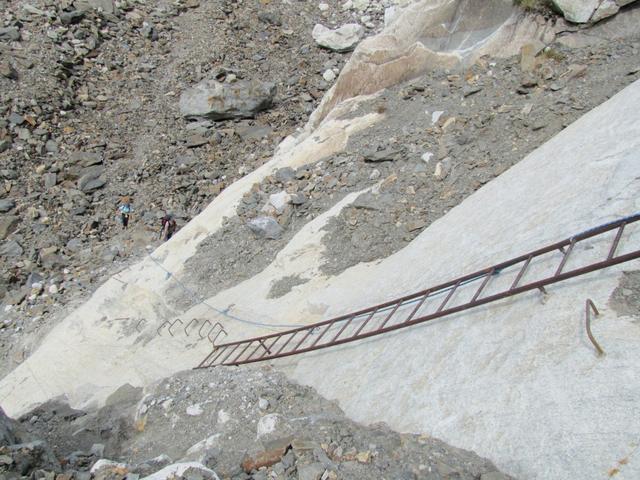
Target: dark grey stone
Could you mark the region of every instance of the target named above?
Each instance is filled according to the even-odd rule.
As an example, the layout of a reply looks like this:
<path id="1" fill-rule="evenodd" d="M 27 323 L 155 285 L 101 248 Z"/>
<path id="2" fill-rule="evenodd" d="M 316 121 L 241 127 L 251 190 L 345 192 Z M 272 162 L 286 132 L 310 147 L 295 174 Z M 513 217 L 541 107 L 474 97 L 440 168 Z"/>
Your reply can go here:
<path id="1" fill-rule="evenodd" d="M 462 92 L 464 97 L 467 97 L 476 93 L 480 92 L 483 88 L 480 86 L 472 86 L 468 85 L 464 87 L 463 88 Z"/>
<path id="2" fill-rule="evenodd" d="M 324 473 L 325 469 L 323 465 L 319 463 L 315 463 L 308 465 L 297 465 L 298 476 L 298 480 L 320 480 L 320 479 Z"/>
<path id="3" fill-rule="evenodd" d="M 282 235 L 283 229 L 274 218 L 265 216 L 259 217 L 250 220 L 247 224 L 248 228 L 257 235 L 269 239 L 277 239 Z"/>
<path id="4" fill-rule="evenodd" d="M 22 475 L 28 475 L 36 470 L 40 469 L 52 471 L 60 471 L 60 465 L 58 461 L 49 446 L 43 441 L 38 440 L 28 443 L 11 445 L 7 447 L 8 453 L 13 459 L 13 463 L 12 470 Z"/>
<path id="5" fill-rule="evenodd" d="M 48 140 L 45 144 L 45 150 L 49 153 L 59 153 L 59 149 L 58 145 L 55 141 L 51 140 Z"/>
<path id="6" fill-rule="evenodd" d="M 66 247 L 65 245 L 66 250 L 70 251 L 70 252 L 74 253 L 78 251 L 82 248 L 82 242 L 81 240 L 77 238 L 73 238 L 67 242 Z"/>
<path id="7" fill-rule="evenodd" d="M 12 80 L 18 80 L 19 76 L 17 71 L 12 65 L 7 62 L 0 62 L 0 75 Z"/>
<path id="8" fill-rule="evenodd" d="M 381 150 L 372 151 L 364 153 L 364 160 L 367 162 L 377 162 L 392 161 L 396 159 L 400 155 L 401 151 L 399 149 L 389 148 L 385 148 Z"/>
<path id="9" fill-rule="evenodd" d="M 0 199 L 0 211 L 1 213 L 5 213 L 15 208 L 16 204 L 14 200 L 12 199 Z"/>
<path id="10" fill-rule="evenodd" d="M 50 188 L 56 185 L 57 183 L 57 174 L 55 173 L 47 173 L 43 175 L 43 179 L 45 188 Z"/>
<path id="11" fill-rule="evenodd" d="M 102 164 L 103 160 L 102 155 L 98 153 L 86 152 L 73 152 L 69 157 L 69 161 L 73 164 L 78 164 L 85 167 Z"/>
<path id="12" fill-rule="evenodd" d="M 274 175 L 276 180 L 281 183 L 285 183 L 290 181 L 295 178 L 295 170 L 289 167 L 285 167 L 277 170 Z"/>
<path id="13" fill-rule="evenodd" d="M 16 443 L 17 440 L 14 431 L 15 426 L 13 421 L 8 417 L 6 415 L 0 406 L 0 446 L 7 446 Z"/>
<path id="14" fill-rule="evenodd" d="M 115 5 L 113 0 L 75 0 L 74 5 L 75 8 L 82 11 L 95 10 L 100 11 L 106 14 L 114 14 L 116 9 Z"/>
<path id="15" fill-rule="evenodd" d="M 64 12 L 60 14 L 60 20 L 63 25 L 67 25 L 79 23 L 84 17 L 84 12 L 76 10 L 69 12 Z"/>
<path id="16" fill-rule="evenodd" d="M 85 169 L 81 172 L 81 176 L 78 180 L 77 185 L 82 192 L 87 193 L 98 189 L 102 187 L 106 184 L 106 180 L 100 177 L 104 171 L 104 167 L 98 165 L 94 165 Z"/>
<path id="17" fill-rule="evenodd" d="M 0 219 L 0 240 L 6 239 L 15 229 L 20 219 L 16 216 L 10 215 L 3 215 Z"/>
<path id="18" fill-rule="evenodd" d="M 30 273 L 27 279 L 26 286 L 30 289 L 34 283 L 42 283 L 44 279 L 40 274 L 36 272 L 31 272 L 33 273 Z"/>
<path id="19" fill-rule="evenodd" d="M 13 112 L 9 115 L 8 120 L 10 124 L 18 125 L 22 125 L 25 121 L 24 117 L 17 113 Z"/>
<path id="20" fill-rule="evenodd" d="M 305 203 L 306 203 L 307 199 L 305 194 L 303 193 L 298 193 L 291 195 L 291 204 L 296 205 L 301 205 Z"/>
<path id="21" fill-rule="evenodd" d="M 19 29 L 16 27 L 6 27 L 4 28 L 0 28 L 0 41 L 19 41 L 21 37 Z"/>

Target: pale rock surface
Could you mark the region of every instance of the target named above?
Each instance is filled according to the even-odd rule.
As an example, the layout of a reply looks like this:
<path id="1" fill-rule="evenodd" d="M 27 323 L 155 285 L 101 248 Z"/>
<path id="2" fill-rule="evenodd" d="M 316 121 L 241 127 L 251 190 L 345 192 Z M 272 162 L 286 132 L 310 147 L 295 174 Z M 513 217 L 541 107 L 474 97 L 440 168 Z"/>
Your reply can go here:
<path id="1" fill-rule="evenodd" d="M 151 475 L 142 478 L 141 480 L 169 480 L 175 478 L 179 478 L 185 475 L 188 479 L 191 472 L 196 478 L 202 478 L 205 480 L 219 480 L 218 476 L 214 471 L 209 469 L 199 462 L 184 462 L 170 465 Z"/>
<path id="2" fill-rule="evenodd" d="M 384 16 L 384 26 L 387 27 L 396 19 L 398 14 L 398 10 L 396 6 L 391 6 L 386 8 L 385 7 Z"/>
<path id="3" fill-rule="evenodd" d="M 370 4 L 370 0 L 352 0 L 352 8 L 353 8 L 359 11 L 363 11 L 367 9 L 368 8 Z"/>
<path id="4" fill-rule="evenodd" d="M 107 14 L 113 14 L 115 11 L 115 5 L 113 0 L 77 0 L 73 3 L 76 8 L 81 11 L 87 11 L 92 9 L 96 10 L 101 11 Z"/>
<path id="5" fill-rule="evenodd" d="M 195 404 L 188 407 L 187 407 L 186 411 L 187 415 L 192 416 L 198 416 L 202 414 L 203 412 L 202 408 L 200 404 Z"/>
<path id="6" fill-rule="evenodd" d="M 605 22 L 600 22 L 593 25 L 586 29 L 580 30 L 576 32 L 567 32 L 558 36 L 557 41 L 566 46 L 573 48 L 580 48 L 599 45 L 609 41 L 640 34 L 640 8 L 633 8 L 623 13 L 610 18 Z"/>
<path id="7" fill-rule="evenodd" d="M 611 0 L 604 0 L 593 14 L 591 21 L 596 22 L 608 17 L 612 16 L 618 13 L 620 7 L 615 1 Z"/>
<path id="8" fill-rule="evenodd" d="M 290 194 L 285 191 L 282 191 L 277 193 L 271 194 L 269 197 L 269 203 L 275 210 L 277 214 L 282 214 L 287 206 L 291 203 L 292 198 L 291 194 Z"/>
<path id="9" fill-rule="evenodd" d="M 633 3 L 636 0 L 553 0 L 554 5 L 561 11 L 565 18 L 571 22 L 578 23 L 596 22 L 608 17 L 615 15 L 620 9 L 620 7 Z"/>
<path id="10" fill-rule="evenodd" d="M 214 80 L 205 80 L 181 93 L 179 105 L 181 114 L 185 117 L 193 119 L 204 118 L 215 120 L 252 117 L 258 112 L 271 106 L 277 89 L 273 83 L 255 80 L 234 82 L 230 84 L 218 82 Z"/>
<path id="11" fill-rule="evenodd" d="M 188 449 L 186 453 L 186 457 L 196 456 L 201 454 L 212 447 L 216 445 L 221 434 L 216 434 L 210 436 L 203 440 L 195 444 Z M 181 460 L 187 460 L 185 458 Z"/>
<path id="12" fill-rule="evenodd" d="M 231 418 L 229 414 L 223 410 L 219 410 L 218 414 L 217 415 L 218 422 L 221 424 L 224 424 L 228 422 Z"/>
<path id="13" fill-rule="evenodd" d="M 312 36 L 318 45 L 336 52 L 347 52 L 354 49 L 361 39 L 364 33 L 364 28 L 358 24 L 351 23 L 343 25 L 336 29 L 330 29 L 320 24 L 316 24 L 312 32 Z"/>
<path id="14" fill-rule="evenodd" d="M 327 82 L 331 83 L 332 82 L 336 79 L 336 76 L 332 69 L 327 69 L 322 75 L 323 79 Z"/>
<path id="15" fill-rule="evenodd" d="M 256 439 L 260 441 L 265 450 L 272 450 L 287 447 L 291 442 L 293 438 L 293 430 L 285 417 L 279 414 L 269 414 L 260 418 L 257 425 L 257 432 Z"/>
<path id="16" fill-rule="evenodd" d="M 594 12 L 600 4 L 602 0 L 552 0 L 555 5 L 562 13 L 567 20 L 577 23 L 585 23 L 590 20 Z"/>
<path id="17" fill-rule="evenodd" d="M 90 468 L 90 473 L 95 474 L 103 470 L 112 470 L 117 469 L 122 471 L 126 471 L 127 467 L 125 464 L 106 459 L 100 459 Z"/>

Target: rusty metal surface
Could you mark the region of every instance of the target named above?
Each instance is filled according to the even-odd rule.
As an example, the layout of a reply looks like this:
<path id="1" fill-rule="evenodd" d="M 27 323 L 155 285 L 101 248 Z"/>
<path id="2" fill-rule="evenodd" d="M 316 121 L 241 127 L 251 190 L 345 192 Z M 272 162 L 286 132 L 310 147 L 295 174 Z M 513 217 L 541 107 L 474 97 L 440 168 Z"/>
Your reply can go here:
<path id="1" fill-rule="evenodd" d="M 624 233 L 627 237 L 633 234 L 631 227 L 636 227 L 636 233 L 640 235 L 640 213 L 593 228 L 558 242 L 492 266 L 421 291 L 361 310 L 324 321 L 268 335 L 217 345 L 196 368 L 207 368 L 219 365 L 236 365 L 264 361 L 303 353 L 356 341 L 429 321 L 536 289 L 546 293 L 545 286 L 636 259 L 640 258 L 640 250 L 620 253 Z"/>
<path id="2" fill-rule="evenodd" d="M 594 316 L 599 316 L 599 312 L 595 305 L 591 299 L 587 299 L 585 305 L 585 310 L 586 314 L 585 321 L 586 331 L 589 339 L 594 346 L 599 356 L 604 355 L 604 351 L 594 337 L 591 330 L 591 310 L 596 315 Z"/>

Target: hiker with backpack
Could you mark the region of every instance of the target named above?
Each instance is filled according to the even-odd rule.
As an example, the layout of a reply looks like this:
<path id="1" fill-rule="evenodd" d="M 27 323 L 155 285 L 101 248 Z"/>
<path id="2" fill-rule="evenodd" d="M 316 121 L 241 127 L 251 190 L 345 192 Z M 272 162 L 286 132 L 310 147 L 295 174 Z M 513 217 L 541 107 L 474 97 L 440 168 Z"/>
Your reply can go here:
<path id="1" fill-rule="evenodd" d="M 130 218 L 130 215 L 132 211 L 131 200 L 129 196 L 123 196 L 121 200 L 117 210 L 120 216 L 120 220 L 123 227 L 123 229 L 127 229 Z"/>
<path id="2" fill-rule="evenodd" d="M 165 213 L 161 220 L 161 224 L 160 239 L 164 242 L 170 239 L 175 232 L 177 227 L 175 220 L 171 214 Z"/>

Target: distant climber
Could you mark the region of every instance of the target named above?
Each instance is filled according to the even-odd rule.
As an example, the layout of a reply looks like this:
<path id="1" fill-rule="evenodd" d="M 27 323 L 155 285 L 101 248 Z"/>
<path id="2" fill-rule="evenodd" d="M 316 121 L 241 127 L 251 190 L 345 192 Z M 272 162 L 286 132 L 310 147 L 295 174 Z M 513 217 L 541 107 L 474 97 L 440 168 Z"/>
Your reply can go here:
<path id="1" fill-rule="evenodd" d="M 160 238 L 163 242 L 169 240 L 175 232 L 177 227 L 176 221 L 173 217 L 173 215 L 169 213 L 165 213 L 161 220 L 161 225 Z"/>
<path id="2" fill-rule="evenodd" d="M 118 212 L 120 216 L 120 220 L 123 227 L 123 229 L 127 229 L 130 218 L 130 215 L 132 211 L 131 200 L 129 196 L 125 196 L 121 198 L 120 203 L 118 207 Z"/>

